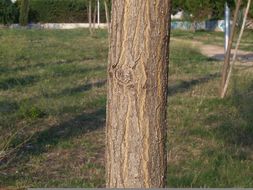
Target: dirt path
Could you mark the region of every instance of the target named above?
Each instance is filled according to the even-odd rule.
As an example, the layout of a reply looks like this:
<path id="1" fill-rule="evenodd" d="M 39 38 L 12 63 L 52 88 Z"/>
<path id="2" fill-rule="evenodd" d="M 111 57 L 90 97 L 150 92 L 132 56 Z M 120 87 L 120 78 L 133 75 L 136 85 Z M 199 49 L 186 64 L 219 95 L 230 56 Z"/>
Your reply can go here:
<path id="1" fill-rule="evenodd" d="M 180 39 L 176 38 L 171 38 L 172 44 L 174 40 L 175 41 L 183 43 L 190 43 L 193 47 L 197 47 L 203 55 L 221 61 L 225 60 L 224 59 L 224 48 L 219 46 L 205 44 L 199 41 L 189 40 Z M 247 51 L 240 51 L 242 50 L 238 51 L 237 59 L 237 63 L 236 64 L 238 65 L 253 66 L 253 52 Z M 235 51 L 232 51 L 232 55 L 233 53 Z"/>

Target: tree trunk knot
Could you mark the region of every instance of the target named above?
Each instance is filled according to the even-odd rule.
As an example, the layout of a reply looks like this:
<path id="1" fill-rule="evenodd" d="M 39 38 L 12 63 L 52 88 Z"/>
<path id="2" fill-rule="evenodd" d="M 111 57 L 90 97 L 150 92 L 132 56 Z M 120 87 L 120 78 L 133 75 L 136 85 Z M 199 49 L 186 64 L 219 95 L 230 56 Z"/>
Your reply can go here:
<path id="1" fill-rule="evenodd" d="M 123 83 L 124 84 L 129 84 L 133 79 L 133 75 L 131 69 L 125 68 L 126 69 L 119 68 L 117 71 L 116 69 L 115 76 L 119 82 Z"/>

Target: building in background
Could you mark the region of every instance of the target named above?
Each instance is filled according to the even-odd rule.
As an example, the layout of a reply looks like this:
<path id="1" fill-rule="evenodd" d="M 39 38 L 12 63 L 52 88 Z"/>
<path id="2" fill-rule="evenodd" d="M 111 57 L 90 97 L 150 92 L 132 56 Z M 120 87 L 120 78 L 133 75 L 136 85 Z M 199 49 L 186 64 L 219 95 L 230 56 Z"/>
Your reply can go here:
<path id="1" fill-rule="evenodd" d="M 183 20 L 184 16 L 184 11 L 183 10 L 179 10 L 176 14 L 172 14 L 171 17 L 172 20 Z"/>

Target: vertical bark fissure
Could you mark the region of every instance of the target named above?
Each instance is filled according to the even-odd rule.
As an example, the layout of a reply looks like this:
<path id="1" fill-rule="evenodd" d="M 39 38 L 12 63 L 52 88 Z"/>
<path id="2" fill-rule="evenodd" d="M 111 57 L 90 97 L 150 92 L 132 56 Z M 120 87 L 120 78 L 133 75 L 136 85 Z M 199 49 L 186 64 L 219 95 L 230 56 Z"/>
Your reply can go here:
<path id="1" fill-rule="evenodd" d="M 147 95 L 147 91 L 146 86 L 145 87 L 145 91 L 143 91 L 143 95 L 139 96 L 142 97 L 143 97 L 143 104 L 144 104 L 142 109 L 143 113 L 143 119 L 142 123 L 146 123 L 146 126 L 143 126 L 143 132 L 145 139 L 143 147 L 144 155 L 144 162 L 143 166 L 144 176 L 145 181 L 144 182 L 145 186 L 148 187 L 150 183 L 150 176 L 149 171 L 150 173 L 149 163 L 149 159 L 150 155 L 149 148 L 150 134 L 149 127 L 150 123 L 145 117 L 145 111 L 147 110 L 146 105 Z M 145 8 L 143 11 L 145 12 L 142 14 L 147 14 L 145 15 L 143 23 L 147 23 L 145 30 L 143 31 L 144 33 L 143 37 L 144 36 L 146 36 L 145 42 L 145 46 L 143 51 L 145 51 L 145 49 L 149 49 L 150 45 L 151 45 L 150 41 L 151 35 L 151 29 L 149 20 L 151 20 L 150 13 L 150 6 L 148 2 L 145 7 L 146 7 L 146 11 Z M 145 85 L 146 85 L 147 85 L 148 79 L 148 71 L 145 65 L 145 58 L 149 56 L 145 56 L 142 61 L 144 73 L 145 81 Z"/>
<path id="2" fill-rule="evenodd" d="M 127 139 L 129 135 L 129 131 L 128 133 L 129 128 L 129 124 L 127 119 L 125 121 L 125 127 L 124 142 L 122 142 L 121 148 L 123 144 L 123 148 L 125 149 L 124 153 L 123 164 L 123 175 L 124 175 L 123 179 L 128 180 L 127 178 L 128 172 L 128 167 L 127 167 L 129 156 L 127 151 L 125 151 L 129 149 L 129 147 Z M 128 105 L 126 117 L 127 118 L 129 118 L 129 116 L 131 109 L 130 111 L 130 106 Z M 128 101 L 130 101 L 130 97 L 129 96 L 127 97 Z M 124 185 L 124 180 L 123 183 Z"/>

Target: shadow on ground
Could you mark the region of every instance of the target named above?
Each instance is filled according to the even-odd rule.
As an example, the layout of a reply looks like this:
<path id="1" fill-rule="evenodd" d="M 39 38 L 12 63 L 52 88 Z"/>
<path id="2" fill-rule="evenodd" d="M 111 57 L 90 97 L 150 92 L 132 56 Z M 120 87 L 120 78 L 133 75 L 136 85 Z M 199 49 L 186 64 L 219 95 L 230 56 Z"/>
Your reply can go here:
<path id="1" fill-rule="evenodd" d="M 74 138 L 81 135 L 91 132 L 104 127 L 105 123 L 105 108 L 101 108 L 94 111 L 86 112 L 75 117 L 69 120 L 64 122 L 57 125 L 51 126 L 47 128 L 42 131 L 39 131 L 32 135 L 31 139 L 27 142 L 15 152 L 15 155 L 11 155 L 12 160 L 9 157 L 3 160 L 2 163 L 5 167 L 11 164 L 15 164 L 16 165 L 21 162 L 27 161 L 31 155 L 39 155 L 48 150 L 48 147 L 52 148 L 62 141 Z M 8 165 L 5 164 L 8 163 Z"/>
<path id="2" fill-rule="evenodd" d="M 224 102 L 230 106 L 230 109 L 226 111 L 221 109 L 217 114 L 218 115 L 213 115 L 207 118 L 207 124 L 221 122 L 215 126 L 213 130 L 218 139 L 223 139 L 226 144 L 236 146 L 241 146 L 249 148 L 253 151 L 252 147 L 253 141 L 253 83 L 249 85 L 247 89 L 241 90 L 241 87 L 234 81 L 233 89 L 234 89 L 231 96 L 227 98 Z"/>
<path id="3" fill-rule="evenodd" d="M 238 60 L 243 63 L 252 63 L 253 61 L 253 53 L 244 54 L 240 54 L 240 52 L 237 56 L 237 60 Z M 224 60 L 224 54 L 216 54 L 211 57 L 211 58 L 215 60 L 225 61 Z M 234 55 L 231 55 L 231 59 L 233 56 Z"/>
<path id="4" fill-rule="evenodd" d="M 93 82 L 92 82 L 85 84 L 72 88 L 68 88 L 61 91 L 57 93 L 49 94 L 48 97 L 52 98 L 60 96 L 65 96 L 70 95 L 68 96 L 78 93 L 80 93 L 88 91 L 95 87 L 95 88 L 99 88 L 105 86 L 107 81 L 105 78 L 104 80 L 100 80 Z"/>
<path id="5" fill-rule="evenodd" d="M 26 86 L 31 85 L 39 81 L 39 76 L 38 76 L 28 75 L 30 76 L 20 77 L 15 77 L 4 79 L 0 81 L 0 90 L 6 90 L 14 88 L 17 86 L 22 86 L 22 87 Z"/>
<path id="6" fill-rule="evenodd" d="M 4 101 L 0 101 L 0 114 L 8 114 L 13 112 L 17 110 L 18 108 L 18 103 L 12 100 L 6 100 Z"/>
<path id="7" fill-rule="evenodd" d="M 168 91 L 168 95 L 171 96 L 179 93 L 183 93 L 187 91 L 193 87 L 201 84 L 209 82 L 209 81 L 214 79 L 220 76 L 219 72 L 214 74 L 210 74 L 206 76 L 191 80 L 185 81 L 180 81 L 180 83 L 179 84 L 171 85 L 169 83 Z"/>
<path id="8" fill-rule="evenodd" d="M 65 64 L 71 64 L 77 62 L 81 62 L 85 61 L 94 60 L 94 58 L 89 57 L 85 57 L 81 59 L 74 59 L 60 60 L 53 62 L 48 63 L 40 62 L 39 62 L 35 64 L 28 64 L 19 66 L 12 68 L 7 69 L 4 68 L 0 68 L 0 72 L 1 74 L 1 70 L 14 73 L 12 72 L 23 71 L 32 68 L 42 68 L 50 66 L 55 66 Z M 20 58 L 19 58 L 15 60 L 17 61 L 21 61 L 19 60 L 27 61 L 29 62 L 31 60 L 27 60 Z M 5 70 L 4 70 L 2 69 L 6 69 Z"/>

